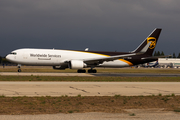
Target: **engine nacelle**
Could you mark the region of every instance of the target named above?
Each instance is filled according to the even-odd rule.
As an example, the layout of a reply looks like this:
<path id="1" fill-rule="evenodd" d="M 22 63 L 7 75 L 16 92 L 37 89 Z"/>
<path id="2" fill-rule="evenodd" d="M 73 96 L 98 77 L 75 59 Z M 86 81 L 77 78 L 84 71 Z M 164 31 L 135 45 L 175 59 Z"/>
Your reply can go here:
<path id="1" fill-rule="evenodd" d="M 69 65 L 69 68 L 72 69 L 81 69 L 87 66 L 83 61 L 79 60 L 71 60 L 68 65 Z"/>

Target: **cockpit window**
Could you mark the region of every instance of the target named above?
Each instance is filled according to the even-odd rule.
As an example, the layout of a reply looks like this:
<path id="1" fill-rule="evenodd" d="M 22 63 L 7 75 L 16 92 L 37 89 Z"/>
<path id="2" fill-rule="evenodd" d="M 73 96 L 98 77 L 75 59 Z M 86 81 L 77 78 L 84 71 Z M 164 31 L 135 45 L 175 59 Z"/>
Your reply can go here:
<path id="1" fill-rule="evenodd" d="M 18 53 L 15 52 L 11 52 L 13 53 L 9 53 L 15 55 Z"/>

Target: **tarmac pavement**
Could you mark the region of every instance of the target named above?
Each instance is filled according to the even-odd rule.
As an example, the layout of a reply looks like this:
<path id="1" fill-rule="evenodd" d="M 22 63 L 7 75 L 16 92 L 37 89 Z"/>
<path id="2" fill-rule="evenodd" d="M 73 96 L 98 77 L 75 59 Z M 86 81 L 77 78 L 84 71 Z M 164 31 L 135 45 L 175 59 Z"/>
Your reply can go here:
<path id="1" fill-rule="evenodd" d="M 91 77 L 96 76 L 110 76 L 125 77 L 180 77 L 180 74 L 164 74 L 148 73 L 42 73 L 26 72 L 0 72 L 0 75 L 3 76 L 33 76 L 31 75 L 36 76 L 89 76 L 87 77 L 93 76 Z"/>
<path id="2" fill-rule="evenodd" d="M 3 120 L 180 120 L 180 113 L 176 113 L 171 111 L 165 111 L 162 109 L 129 109 L 125 110 L 128 112 L 124 113 L 103 113 L 99 112 L 81 113 L 63 114 L 62 113 L 58 114 L 53 114 L 35 115 L 0 115 L 0 119 Z"/>
<path id="3" fill-rule="evenodd" d="M 35 73 L 31 72 L 33 73 L 29 72 L 0 72 L 0 75 L 3 76 L 33 76 L 31 75 L 36 76 L 95 76 L 90 74 L 84 73 Z"/>
<path id="4" fill-rule="evenodd" d="M 163 95 L 168 95 L 173 93 L 176 95 L 180 95 L 180 82 L 34 82 L 31 81 L 27 82 L 0 82 L 0 95 L 11 96 L 63 96 L 61 95 L 75 96 L 79 95 L 84 96 L 110 96 L 119 95 L 126 96 L 153 95 L 157 95 L 161 93 Z"/>

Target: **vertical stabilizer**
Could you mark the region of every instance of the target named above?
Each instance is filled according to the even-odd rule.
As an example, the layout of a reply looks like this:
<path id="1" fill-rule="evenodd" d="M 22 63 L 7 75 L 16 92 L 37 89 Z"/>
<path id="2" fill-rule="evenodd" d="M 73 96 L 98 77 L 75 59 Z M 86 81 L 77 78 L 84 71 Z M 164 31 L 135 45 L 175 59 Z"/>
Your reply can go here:
<path id="1" fill-rule="evenodd" d="M 133 53 L 137 53 L 141 51 L 142 51 L 143 48 L 150 42 L 152 43 L 150 44 L 148 49 L 145 53 L 145 54 L 153 56 L 152 55 L 152 54 L 157 44 L 158 40 L 160 34 L 162 29 L 158 28 L 157 28 L 142 42 L 133 52 Z"/>

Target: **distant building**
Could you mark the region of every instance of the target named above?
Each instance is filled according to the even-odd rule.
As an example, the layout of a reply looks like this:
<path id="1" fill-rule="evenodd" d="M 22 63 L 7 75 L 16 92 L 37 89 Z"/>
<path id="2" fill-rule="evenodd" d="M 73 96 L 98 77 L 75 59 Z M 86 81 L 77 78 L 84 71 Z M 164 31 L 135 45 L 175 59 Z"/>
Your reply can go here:
<path id="1" fill-rule="evenodd" d="M 180 58 L 159 58 L 158 61 L 160 67 L 166 67 L 164 68 L 168 67 L 175 68 L 180 67 Z"/>
<path id="2" fill-rule="evenodd" d="M 151 62 L 152 63 L 147 63 L 141 66 L 147 67 L 151 67 L 166 68 L 180 68 L 180 58 L 159 58 L 158 61 L 158 64 L 156 64 L 157 61 Z M 151 66 L 154 65 L 156 66 Z"/>

